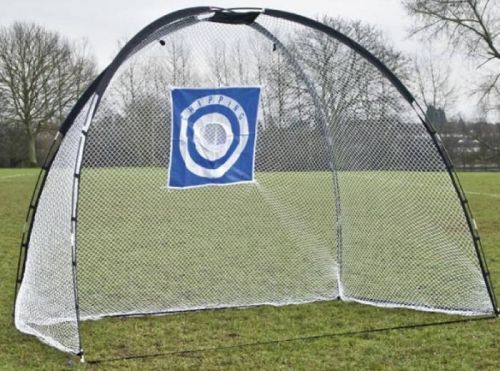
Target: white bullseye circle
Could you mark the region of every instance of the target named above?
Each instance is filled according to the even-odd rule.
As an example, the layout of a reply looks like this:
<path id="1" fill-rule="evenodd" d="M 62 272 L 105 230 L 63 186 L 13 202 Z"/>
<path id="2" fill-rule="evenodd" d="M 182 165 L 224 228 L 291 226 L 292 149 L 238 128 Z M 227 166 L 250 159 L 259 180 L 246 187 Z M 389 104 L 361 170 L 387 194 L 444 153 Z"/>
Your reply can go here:
<path id="1" fill-rule="evenodd" d="M 197 119 L 193 125 L 193 129 L 194 133 L 193 138 L 196 150 L 202 157 L 210 161 L 214 161 L 223 157 L 229 149 L 233 141 L 234 137 L 230 122 L 227 117 L 217 112 L 213 112 L 204 115 Z"/>

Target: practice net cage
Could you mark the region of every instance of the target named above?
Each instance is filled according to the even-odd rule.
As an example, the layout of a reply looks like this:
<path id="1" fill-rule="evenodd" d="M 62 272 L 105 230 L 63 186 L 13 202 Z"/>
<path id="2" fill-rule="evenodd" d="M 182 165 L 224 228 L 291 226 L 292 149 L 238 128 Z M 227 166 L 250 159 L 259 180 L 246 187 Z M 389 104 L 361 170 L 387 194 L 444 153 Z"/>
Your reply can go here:
<path id="1" fill-rule="evenodd" d="M 270 9 L 224 9 L 198 6 L 171 13 L 151 23 L 130 40 L 81 97 L 62 124 L 37 183 L 30 206 L 20 254 L 16 288 L 15 321 L 17 328 L 63 351 L 83 355 L 79 322 L 111 316 L 159 314 L 200 309 L 294 304 L 337 299 L 375 305 L 468 315 L 496 315 L 497 307 L 479 237 L 465 197 L 442 142 L 405 86 L 379 59 L 343 33 L 323 23 L 294 14 Z"/>

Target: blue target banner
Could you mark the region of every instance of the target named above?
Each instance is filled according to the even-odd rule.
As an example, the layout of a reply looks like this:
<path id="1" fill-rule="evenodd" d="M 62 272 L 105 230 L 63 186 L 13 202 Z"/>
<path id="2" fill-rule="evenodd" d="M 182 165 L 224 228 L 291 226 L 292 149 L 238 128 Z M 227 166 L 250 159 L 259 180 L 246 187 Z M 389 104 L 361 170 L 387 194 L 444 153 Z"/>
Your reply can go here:
<path id="1" fill-rule="evenodd" d="M 257 125 L 257 118 L 260 94 L 260 87 L 226 87 L 213 89 L 201 88 L 171 88 L 172 116 L 171 146 L 168 184 L 168 188 L 186 188 L 213 185 L 223 185 L 250 182 L 254 182 L 254 162 Z"/>

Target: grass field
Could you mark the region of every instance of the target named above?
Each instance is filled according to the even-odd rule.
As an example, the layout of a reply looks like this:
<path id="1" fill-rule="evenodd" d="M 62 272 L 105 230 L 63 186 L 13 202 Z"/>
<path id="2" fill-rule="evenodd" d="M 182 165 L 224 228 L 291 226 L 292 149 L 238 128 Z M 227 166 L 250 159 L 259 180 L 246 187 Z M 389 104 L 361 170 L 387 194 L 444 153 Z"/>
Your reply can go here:
<path id="1" fill-rule="evenodd" d="M 213 369 L 222 368 L 245 369 L 494 369 L 500 368 L 500 322 L 496 320 L 479 320 L 464 322 L 462 317 L 395 309 L 383 309 L 351 303 L 323 302 L 274 308 L 266 307 L 185 313 L 172 316 L 142 318 L 114 319 L 83 323 L 83 338 L 88 363 L 82 366 L 74 363 L 78 360 L 40 343 L 34 338 L 20 334 L 11 323 L 11 310 L 19 241 L 25 213 L 37 172 L 33 170 L 5 169 L 0 172 L 0 369 L 58 369 L 74 367 L 93 369 Z M 478 223 L 495 286 L 500 287 L 500 174 L 461 174 L 462 181 Z M 462 321 L 444 325 L 389 330 L 394 327 L 452 321 Z M 317 210 L 314 200 L 304 197 L 302 207 Z M 232 223 L 233 229 L 227 231 L 229 236 L 237 236 L 244 232 Z M 322 224 L 311 221 L 314 225 L 308 230 L 320 229 Z M 100 226 L 90 224 L 98 236 Z M 141 204 L 130 205 L 131 211 Z M 133 229 L 128 228 L 128 233 L 136 233 Z M 368 332 L 375 329 L 386 329 L 382 331 Z M 221 219 L 232 215 L 220 215 Z M 329 216 L 317 215 L 319 219 Z"/>

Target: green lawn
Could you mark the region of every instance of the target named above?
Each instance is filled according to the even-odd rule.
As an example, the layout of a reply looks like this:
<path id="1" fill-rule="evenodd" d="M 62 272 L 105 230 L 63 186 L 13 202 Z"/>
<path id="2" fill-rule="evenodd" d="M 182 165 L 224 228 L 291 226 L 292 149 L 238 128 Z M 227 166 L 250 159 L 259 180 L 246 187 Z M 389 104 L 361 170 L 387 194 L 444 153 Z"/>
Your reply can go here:
<path id="1" fill-rule="evenodd" d="M 376 308 L 364 305 L 332 301 L 290 306 L 193 312 L 169 316 L 137 318 L 116 318 L 83 323 L 83 341 L 88 363 L 81 367 L 92 369 L 171 369 L 175 368 L 296 369 L 480 369 L 497 369 L 500 365 L 500 323 L 496 320 L 482 320 L 416 328 L 369 332 L 364 331 L 416 324 L 463 320 L 463 317 L 426 313 L 409 310 Z M 77 359 L 42 344 L 34 338 L 17 332 L 11 322 L 11 308 L 19 241 L 26 209 L 37 174 L 35 170 L 0 169 L 0 285 L 0 369 L 68 369 Z M 460 175 L 479 226 L 495 286 L 500 287 L 500 174 L 470 173 Z M 310 214 L 309 224 L 302 230 L 316 232 L 330 242 L 335 238 L 322 229 L 324 218 L 331 218 L 331 213 L 315 211 L 329 209 L 334 205 L 317 205 L 318 200 L 301 192 L 300 205 L 289 206 L 284 217 L 302 219 L 298 212 Z M 102 236 L 105 226 L 93 221 L 92 214 L 86 213 L 82 206 L 80 218 L 87 217 L 88 235 Z M 225 235 L 236 243 L 245 232 L 239 223 L 230 223 Z M 299 231 L 289 231 L 291 246 L 300 246 L 312 239 Z M 119 221 L 124 229 L 119 235 L 132 236 L 139 232 L 133 229 L 133 220 Z M 278 190 L 274 196 L 284 201 L 297 198 L 293 190 Z M 194 234 L 190 238 L 200 239 L 209 238 L 209 246 L 217 247 L 218 234 L 214 231 L 208 237 Z M 95 363 L 91 362 L 138 355 L 158 355 L 150 357 Z M 237 266 L 228 268 L 229 272 L 258 269 L 251 266 L 242 266 L 244 259 Z M 226 220 L 234 216 L 228 207 L 217 215 L 218 220 Z M 359 202 L 371 202 L 361 182 L 361 188 L 351 190 L 363 195 Z M 128 204 L 131 216 L 144 200 L 138 198 L 135 204 Z M 298 283 L 301 272 L 283 272 Z M 283 228 L 283 224 L 258 226 L 260 230 Z M 83 250 L 94 243 L 90 237 L 78 246 Z M 97 195 L 94 203 L 109 202 L 105 197 Z M 159 233 L 141 236 L 141 240 L 154 239 Z M 279 220 L 281 211 L 271 209 L 274 219 Z M 209 208 L 216 204 L 216 197 L 204 205 Z M 105 264 L 97 254 L 92 262 Z M 179 222 L 176 227 L 182 229 L 182 215 L 177 215 Z M 260 199 L 248 193 L 247 198 L 255 202 Z M 269 264 L 273 264 L 273 251 L 269 251 Z M 286 238 L 286 233 L 274 233 L 280 239 Z M 162 225 L 152 225 L 153 230 L 160 231 Z M 102 279 L 104 291 L 110 280 Z M 327 293 L 329 287 L 314 287 Z M 193 205 L 191 212 L 202 212 Z M 114 190 L 127 193 L 127 188 Z M 283 292 L 286 297 L 286 287 L 279 287 Z M 303 258 L 299 252 L 293 259 Z M 316 192 L 323 192 L 316 183 Z M 219 255 L 231 252 L 218 250 Z M 88 283 L 87 290 L 96 289 Z M 326 241 L 316 241 L 317 247 Z M 144 245 L 140 253 L 148 252 Z M 373 224 L 374 231 L 381 227 Z M 163 201 L 147 199 L 154 203 Z M 131 260 L 123 259 L 122 265 Z M 439 228 L 451 228 L 440 224 Z M 401 196 L 408 197 L 406 190 Z M 265 272 L 260 279 L 265 281 Z"/>

